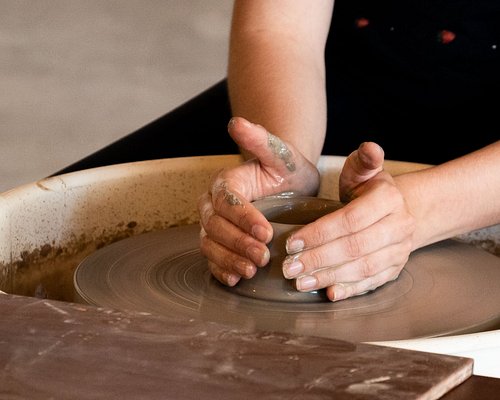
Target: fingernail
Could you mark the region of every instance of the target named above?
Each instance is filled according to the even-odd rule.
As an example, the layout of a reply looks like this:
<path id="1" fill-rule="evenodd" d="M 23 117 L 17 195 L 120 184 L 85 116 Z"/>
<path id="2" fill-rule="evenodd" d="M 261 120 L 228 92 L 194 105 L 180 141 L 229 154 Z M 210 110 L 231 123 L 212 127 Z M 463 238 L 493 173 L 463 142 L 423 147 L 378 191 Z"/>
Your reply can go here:
<path id="1" fill-rule="evenodd" d="M 288 254 L 293 254 L 302 251 L 304 248 L 304 241 L 300 239 L 295 239 L 291 240 L 287 240 L 286 245 L 286 250 Z"/>
<path id="2" fill-rule="evenodd" d="M 304 276 L 304 277 L 297 279 L 296 284 L 297 289 L 301 291 L 306 291 L 311 290 L 316 288 L 317 284 L 317 279 L 313 276 Z"/>
<path id="3" fill-rule="evenodd" d="M 265 266 L 269 261 L 270 256 L 269 251 L 266 247 L 264 251 L 258 247 L 254 246 L 247 249 L 247 255 L 253 262 L 259 266 Z"/>
<path id="4" fill-rule="evenodd" d="M 224 273 L 223 277 L 226 285 L 231 287 L 235 285 L 239 280 L 241 278 L 233 274 L 228 273 Z"/>
<path id="5" fill-rule="evenodd" d="M 283 263 L 283 273 L 285 277 L 286 278 L 290 279 L 295 277 L 303 272 L 304 268 L 304 267 L 301 261 L 296 258 L 298 257 L 287 257 Z"/>
<path id="6" fill-rule="evenodd" d="M 266 243 L 271 240 L 271 235 L 273 235 L 269 233 L 267 229 L 260 225 L 254 225 L 252 228 L 251 232 L 252 236 L 258 240 L 263 242 Z"/>
<path id="7" fill-rule="evenodd" d="M 250 278 L 254 275 L 256 271 L 255 267 L 251 264 L 247 262 L 240 260 L 235 262 L 234 268 L 238 273 L 246 278 Z"/>
<path id="8" fill-rule="evenodd" d="M 268 264 L 270 261 L 270 252 L 268 248 L 266 246 L 266 249 L 263 255 L 262 261 L 260 265 L 264 266 Z"/>
<path id="9" fill-rule="evenodd" d="M 232 127 L 235 123 L 236 122 L 234 117 L 230 119 L 227 126 L 228 129 Z"/>

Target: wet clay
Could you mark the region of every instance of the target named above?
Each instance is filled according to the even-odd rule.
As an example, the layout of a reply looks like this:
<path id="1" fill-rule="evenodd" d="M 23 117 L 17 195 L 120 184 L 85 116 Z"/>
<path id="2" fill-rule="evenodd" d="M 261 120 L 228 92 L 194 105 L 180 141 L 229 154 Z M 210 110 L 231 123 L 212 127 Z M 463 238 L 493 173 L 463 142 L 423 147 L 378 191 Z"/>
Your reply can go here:
<path id="1" fill-rule="evenodd" d="M 264 268 L 258 268 L 256 274 L 249 280 L 241 279 L 237 285 L 231 289 L 237 294 L 253 298 L 271 301 L 294 302 L 322 302 L 329 301 L 324 290 L 317 290 L 309 292 L 298 292 L 294 285 L 294 280 L 285 279 L 282 272 L 282 264 L 287 255 L 286 248 L 286 241 L 290 234 L 305 224 L 309 223 L 342 207 L 343 203 L 334 200 L 303 196 L 271 196 L 256 201 L 252 204 L 264 214 L 273 227 L 273 239 L 268 246 L 270 251 L 270 262 Z"/>
<path id="2" fill-rule="evenodd" d="M 279 158 L 284 161 L 286 168 L 291 172 L 295 171 L 296 168 L 295 163 L 293 160 L 293 155 L 286 145 L 282 142 L 280 138 L 268 132 L 268 145 L 272 152 Z"/>

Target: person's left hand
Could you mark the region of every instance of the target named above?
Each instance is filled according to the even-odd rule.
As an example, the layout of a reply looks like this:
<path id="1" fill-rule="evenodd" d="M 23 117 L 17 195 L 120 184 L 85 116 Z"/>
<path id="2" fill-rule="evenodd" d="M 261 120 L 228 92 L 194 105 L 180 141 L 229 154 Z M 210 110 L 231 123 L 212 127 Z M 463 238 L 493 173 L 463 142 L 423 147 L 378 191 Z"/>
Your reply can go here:
<path id="1" fill-rule="evenodd" d="M 408 209 L 402 194 L 390 174 L 383 170 L 384 154 L 383 149 L 373 142 L 365 142 L 347 158 L 340 176 L 340 199 L 347 203 L 344 207 L 303 227 L 287 239 L 287 251 L 288 255 L 283 264 L 283 275 L 289 279 L 296 279 L 296 286 L 299 291 L 309 291 L 326 288 L 329 300 L 335 301 L 362 294 L 397 278 L 407 261 L 412 248 L 412 235 L 415 229 L 415 221 Z"/>

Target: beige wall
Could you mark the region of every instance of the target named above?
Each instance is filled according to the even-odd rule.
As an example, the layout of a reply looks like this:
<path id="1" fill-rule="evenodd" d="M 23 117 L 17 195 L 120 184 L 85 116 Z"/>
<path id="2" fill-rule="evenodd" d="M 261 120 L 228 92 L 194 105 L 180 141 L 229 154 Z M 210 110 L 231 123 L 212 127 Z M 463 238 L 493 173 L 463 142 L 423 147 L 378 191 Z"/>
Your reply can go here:
<path id="1" fill-rule="evenodd" d="M 232 0 L 33 0 L 17 1 L 0 0 L 0 192 L 44 177 L 151 121 L 214 83 L 225 76 L 227 45 Z"/>

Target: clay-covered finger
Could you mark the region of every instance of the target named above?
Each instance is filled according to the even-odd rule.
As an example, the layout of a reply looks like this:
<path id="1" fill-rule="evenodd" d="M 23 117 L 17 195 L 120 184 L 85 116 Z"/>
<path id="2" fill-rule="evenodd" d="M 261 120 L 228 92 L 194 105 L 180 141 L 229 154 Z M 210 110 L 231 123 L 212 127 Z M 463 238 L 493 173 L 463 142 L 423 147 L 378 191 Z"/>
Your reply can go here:
<path id="1" fill-rule="evenodd" d="M 230 221 L 235 225 L 255 238 L 263 243 L 268 243 L 272 238 L 272 228 L 270 224 L 262 214 L 252 204 L 236 191 L 230 188 L 226 181 L 214 186 L 212 190 L 212 199 L 213 209 L 216 214 Z"/>
<path id="2" fill-rule="evenodd" d="M 296 163 L 297 162 L 295 152 L 293 148 L 276 136 L 267 131 L 264 127 L 250 122 L 240 117 L 233 117 L 228 124 L 228 131 L 237 144 L 242 148 L 250 153 L 260 161 L 264 166 L 272 168 L 282 177 L 295 172 L 297 168 Z"/>
<path id="3" fill-rule="evenodd" d="M 232 251 L 240 255 L 249 259 L 258 266 L 263 266 L 267 264 L 269 260 L 269 251 L 266 245 L 255 238 L 224 218 L 216 214 L 212 206 L 211 195 L 205 192 L 200 198 L 198 207 L 200 215 L 200 223 L 206 233 L 213 241 L 217 242 Z"/>

